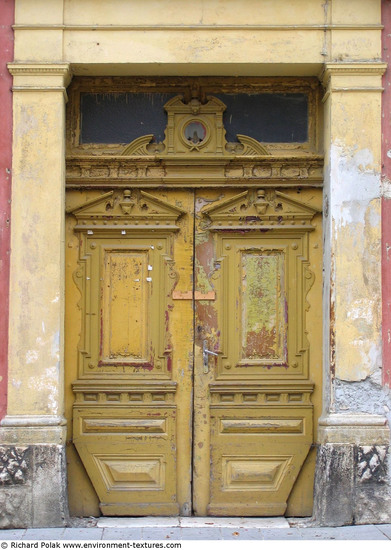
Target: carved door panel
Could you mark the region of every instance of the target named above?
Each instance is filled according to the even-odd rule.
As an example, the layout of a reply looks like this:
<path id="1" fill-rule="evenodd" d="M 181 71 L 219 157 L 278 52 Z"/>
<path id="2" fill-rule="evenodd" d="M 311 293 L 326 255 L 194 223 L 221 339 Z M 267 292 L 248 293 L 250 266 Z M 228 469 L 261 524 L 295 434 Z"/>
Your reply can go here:
<path id="1" fill-rule="evenodd" d="M 310 247 L 317 252 L 319 234 L 314 240 L 312 220 L 319 210 L 296 199 L 293 195 L 271 190 L 224 193 L 216 202 L 216 193 L 199 191 L 196 202 L 195 271 L 195 289 L 200 295 L 211 296 L 208 301 L 196 301 L 195 337 L 196 341 L 195 384 L 194 477 L 194 509 L 198 515 L 284 515 L 289 496 L 313 442 L 313 406 L 311 398 L 317 373 L 310 373 L 310 347 L 306 316 L 309 305 L 307 295 L 315 280 L 314 269 L 321 266 L 309 258 Z M 319 345 L 319 336 L 312 333 L 311 340 Z M 318 288 L 314 298 L 320 300 Z M 312 365 L 316 370 L 316 353 Z"/>
<path id="2" fill-rule="evenodd" d="M 68 295 L 68 341 L 79 339 L 77 356 L 67 347 L 68 379 L 73 375 L 73 441 L 105 515 L 284 515 L 288 499 L 313 441 L 313 406 L 320 406 L 313 382 L 319 383 L 320 364 L 316 349 L 320 349 L 320 325 L 310 327 L 308 295 L 311 290 L 311 304 L 320 299 L 318 286 L 312 284 L 320 279 L 320 224 L 314 222 L 321 195 L 311 191 L 300 195 L 269 190 L 198 190 L 144 191 L 134 190 L 91 195 L 68 194 L 69 272 L 74 274 Z M 301 495 L 312 491 L 311 470 L 305 482 L 299 482 Z M 309 512 L 299 505 L 293 509 L 296 514 Z M 79 491 L 70 479 L 71 495 Z M 74 458 L 73 472 L 82 470 Z"/>
<path id="3" fill-rule="evenodd" d="M 83 492 L 96 493 L 100 510 L 105 515 L 176 515 L 190 510 L 191 502 L 191 404 L 193 357 L 193 311 L 191 299 L 174 301 L 176 289 L 191 290 L 193 270 L 193 194 L 188 192 L 147 192 L 136 190 L 125 190 L 93 195 L 68 193 L 69 233 L 73 247 L 68 251 L 77 267 L 69 284 L 69 309 L 73 294 L 73 311 L 78 297 L 80 310 L 78 321 L 68 322 L 68 340 L 77 341 L 76 326 L 81 326 L 77 357 L 68 350 L 68 369 L 73 371 L 72 385 L 74 397 L 73 410 L 73 441 L 93 488 L 88 488 L 75 455 L 70 469 L 75 479 L 70 499 L 84 499 Z M 76 283 L 79 293 L 77 298 L 72 289 Z"/>

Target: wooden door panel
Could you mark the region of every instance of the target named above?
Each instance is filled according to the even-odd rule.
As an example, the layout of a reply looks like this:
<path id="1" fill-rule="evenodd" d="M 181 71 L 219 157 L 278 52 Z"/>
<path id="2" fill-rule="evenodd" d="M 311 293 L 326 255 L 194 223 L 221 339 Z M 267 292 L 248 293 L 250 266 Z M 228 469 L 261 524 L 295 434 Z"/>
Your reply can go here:
<path id="1" fill-rule="evenodd" d="M 245 388 L 241 385 L 228 388 L 224 385 L 219 388 L 211 386 L 212 400 L 210 408 L 211 434 L 211 470 L 210 500 L 207 510 L 210 515 L 246 515 L 263 516 L 284 515 L 287 505 L 287 501 L 293 485 L 313 441 L 313 433 L 312 406 L 310 400 L 312 386 L 304 386 L 292 395 L 292 387 L 275 384 L 273 388 L 254 386 Z"/>
<path id="2" fill-rule="evenodd" d="M 224 193 L 197 191 L 195 289 L 213 293 L 213 300 L 195 302 L 196 317 L 195 412 L 194 448 L 194 512 L 199 515 L 280 515 L 285 513 L 289 496 L 313 441 L 313 405 L 311 399 L 313 384 L 310 378 L 310 357 L 306 323 L 307 297 L 315 278 L 309 259 L 309 236 L 314 230 L 311 220 L 319 212 L 289 195 L 271 191 L 243 192 L 229 190 Z M 206 361 L 202 351 L 206 344 L 211 353 Z"/>
<path id="3" fill-rule="evenodd" d="M 126 250 L 105 248 L 103 256 L 102 299 L 101 328 L 102 354 L 99 362 L 112 363 L 134 363 L 141 368 L 150 368 L 153 364 L 148 356 L 151 345 L 149 332 L 148 313 L 151 309 L 149 288 L 152 281 L 148 268 L 152 267 L 153 260 L 150 256 L 151 250 L 149 246 L 142 249 L 132 249 L 129 246 Z"/>
<path id="4" fill-rule="evenodd" d="M 73 365 L 73 441 L 99 499 L 100 510 L 105 515 L 176 515 L 191 510 L 189 465 L 191 461 L 191 431 L 183 428 L 191 422 L 191 382 L 193 358 L 193 314 L 191 301 L 176 301 L 173 296 L 175 289 L 191 288 L 193 237 L 193 196 L 188 193 L 149 193 L 126 190 L 106 193 L 95 198 L 74 196 L 75 204 L 68 209 L 74 217 L 69 229 L 79 236 L 79 257 L 73 278 L 80 292 L 81 330 L 77 361 Z M 178 486 L 177 471 L 182 482 Z"/>
<path id="5" fill-rule="evenodd" d="M 112 406 L 99 405 L 92 407 L 81 400 L 75 403 L 74 412 L 74 439 L 77 450 L 93 483 L 99 498 L 101 512 L 105 515 L 138 515 L 142 514 L 175 515 L 179 514 L 179 507 L 176 497 L 176 455 L 174 451 L 176 444 L 176 408 L 174 404 L 169 405 L 163 396 L 161 388 L 149 391 L 152 398 L 149 403 L 149 396 L 141 393 L 138 406 L 133 387 L 122 386 L 121 391 L 122 405 Z M 116 395 L 114 391 L 105 390 L 109 399 Z M 124 399 L 127 392 L 131 404 Z M 153 407 L 155 417 L 151 418 L 151 407 Z"/>

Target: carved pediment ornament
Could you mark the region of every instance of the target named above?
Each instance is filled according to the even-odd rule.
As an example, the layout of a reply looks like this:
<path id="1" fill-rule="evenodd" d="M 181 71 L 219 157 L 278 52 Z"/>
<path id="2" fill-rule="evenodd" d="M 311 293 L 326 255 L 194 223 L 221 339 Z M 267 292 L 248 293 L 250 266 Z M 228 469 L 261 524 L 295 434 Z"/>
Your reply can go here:
<path id="1" fill-rule="evenodd" d="M 238 142 L 227 142 L 225 138 L 225 131 L 223 123 L 223 113 L 226 108 L 225 104 L 217 98 L 208 95 L 208 103 L 203 104 L 196 98 L 191 99 L 189 103 L 183 103 L 183 96 L 178 95 L 167 102 L 164 107 L 168 116 L 164 142 L 158 143 L 153 142 L 153 134 L 142 136 L 132 141 L 122 152 L 122 156 L 131 157 L 154 156 L 161 158 L 197 153 L 207 156 L 244 156 L 251 157 L 268 156 L 269 153 L 264 146 L 255 139 L 241 134 L 237 135 Z"/>
<path id="2" fill-rule="evenodd" d="M 255 191 L 246 191 L 203 209 L 202 213 L 210 219 L 211 224 L 208 228 L 212 230 L 253 229 L 261 228 L 286 229 L 292 228 L 297 229 L 313 230 L 312 219 L 320 210 L 292 198 L 288 195 L 272 189 L 268 190 L 259 189 Z"/>
<path id="3" fill-rule="evenodd" d="M 170 204 L 144 191 L 139 191 L 126 189 L 122 192 L 109 191 L 78 206 L 67 209 L 67 213 L 76 216 L 77 224 L 75 230 L 88 232 L 100 230 L 118 229 L 125 234 L 127 230 L 153 229 L 158 230 L 178 230 L 177 221 L 186 211 Z"/>

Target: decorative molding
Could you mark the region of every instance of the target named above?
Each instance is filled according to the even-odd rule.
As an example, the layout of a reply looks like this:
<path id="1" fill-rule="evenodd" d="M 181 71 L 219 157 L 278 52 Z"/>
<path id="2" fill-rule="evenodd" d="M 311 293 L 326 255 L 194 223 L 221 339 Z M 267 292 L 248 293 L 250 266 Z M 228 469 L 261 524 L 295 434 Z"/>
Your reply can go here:
<path id="1" fill-rule="evenodd" d="M 268 384 L 244 383 L 211 383 L 210 388 L 212 402 L 210 406 L 211 425 L 210 434 L 210 464 L 219 464 L 211 476 L 210 502 L 208 508 L 209 513 L 224 514 L 235 513 L 232 507 L 233 503 L 243 500 L 242 492 L 245 491 L 246 511 L 251 511 L 251 515 L 283 515 L 286 509 L 287 500 L 298 474 L 312 443 L 313 433 L 313 407 L 310 400 L 314 385 L 309 382 L 297 383 L 284 383 L 281 379 L 280 384 L 275 381 Z"/>
<path id="2" fill-rule="evenodd" d="M 376 87 L 363 87 L 353 86 L 351 87 L 333 87 L 329 90 L 331 93 L 336 92 L 370 92 L 368 93 L 375 92 L 380 92 L 380 93 L 384 91 L 384 88 L 380 86 Z"/>
<path id="3" fill-rule="evenodd" d="M 386 418 L 380 415 L 364 414 L 330 414 L 319 419 L 318 437 L 319 443 L 324 444 L 336 444 L 340 443 L 362 445 L 380 445 L 389 444 L 390 436 L 390 431 Z"/>
<path id="4" fill-rule="evenodd" d="M 210 30 L 215 31 L 231 30 L 268 31 L 280 30 L 284 31 L 313 30 L 382 30 L 384 25 L 375 23 L 369 24 L 332 24 L 334 23 L 326 24 L 322 23 L 316 24 L 301 24 L 295 25 L 289 24 L 285 25 L 281 24 L 266 24 L 224 25 L 220 24 L 214 25 L 201 24 L 197 25 L 184 25 L 166 24 L 150 25 L 146 24 L 130 25 L 120 25 L 116 24 L 110 25 L 102 24 L 85 25 L 79 24 L 39 24 L 15 24 L 11 27 L 16 31 L 25 30 L 57 30 L 80 31 L 158 31 L 166 30 L 171 31 L 206 31 Z"/>
<path id="5" fill-rule="evenodd" d="M 143 418 L 128 418 L 125 413 L 122 417 L 108 418 L 103 418 L 97 414 L 97 417 L 87 417 L 83 419 L 82 433 L 103 433 L 108 431 L 118 433 L 118 432 L 135 433 L 161 433 L 165 434 L 167 430 L 166 419 L 155 419 L 151 418 L 147 419 Z"/>
<path id="6" fill-rule="evenodd" d="M 153 139 L 153 134 L 147 134 L 149 135 L 142 136 L 134 140 L 125 148 L 121 154 L 121 156 L 151 156 L 151 154 L 157 153 L 164 150 L 164 144 L 151 143 Z"/>
<path id="7" fill-rule="evenodd" d="M 320 417 L 318 422 L 319 426 L 331 426 L 338 427 L 343 426 L 364 427 L 383 426 L 387 426 L 387 418 L 381 415 L 371 414 L 346 414 L 332 414 L 325 416 Z"/>
<path id="8" fill-rule="evenodd" d="M 278 161 L 296 168 L 287 176 L 280 174 L 288 186 L 294 178 L 293 185 L 304 184 L 318 185 L 322 180 L 322 169 L 316 176 L 309 162 L 322 163 L 322 157 L 313 153 L 318 149 L 319 134 L 318 125 L 318 109 L 321 88 L 317 79 L 313 77 L 196 77 L 129 77 L 75 78 L 70 89 L 71 98 L 67 120 L 67 163 L 73 166 L 67 168 L 68 186 L 78 186 L 86 184 L 98 185 L 95 175 L 102 186 L 108 187 L 109 182 L 104 180 L 104 172 L 111 180 L 120 178 L 117 184 L 122 185 L 123 178 L 139 179 L 139 185 L 181 185 L 191 179 L 194 186 L 203 186 L 225 184 L 226 180 L 235 179 L 235 183 L 246 185 L 255 175 L 252 164 L 257 158 L 261 163 Z M 164 142 L 154 143 L 151 135 L 140 136 L 130 144 L 119 143 L 80 143 L 81 118 L 80 109 L 82 93 L 155 93 L 160 89 L 173 96 L 166 106 L 170 112 Z M 238 136 L 238 141 L 227 144 L 221 115 L 225 105 L 212 96 L 219 93 L 233 94 L 274 93 L 302 93 L 308 97 L 308 140 L 303 143 L 260 143 L 249 136 Z M 184 125 L 191 120 L 205 124 L 205 135 L 201 143 L 193 144 L 183 138 Z M 274 173 L 266 166 L 265 174 L 269 172 L 274 181 L 278 176 L 278 168 Z M 102 174 L 98 174 L 96 166 L 102 166 Z M 77 166 L 82 161 L 83 174 Z M 185 161 L 191 169 L 186 171 L 184 167 Z M 90 159 L 90 166 L 85 162 Z"/>
<path id="9" fill-rule="evenodd" d="M 269 156 L 270 154 L 265 147 L 259 142 L 253 138 L 241 134 L 237 134 L 237 138 L 239 143 L 232 142 L 228 142 L 225 147 L 228 152 L 232 154 L 236 154 L 242 156 L 249 156 L 253 157 L 262 156 Z"/>
<path id="10" fill-rule="evenodd" d="M 7 67 L 12 76 L 25 75 L 31 75 L 36 76 L 43 75 L 47 76 L 48 75 L 58 76 L 58 75 L 66 77 L 71 74 L 71 65 L 68 63 L 60 63 L 56 64 L 50 63 L 23 63 L 13 62 L 7 64 Z"/>
<path id="11" fill-rule="evenodd" d="M 76 395 L 74 406 L 78 408 L 81 406 L 96 409 L 97 406 L 122 407 L 128 408 L 132 406 L 139 407 L 142 405 L 153 406 L 163 403 L 168 406 L 174 406 L 174 398 L 177 386 L 177 382 L 151 382 L 145 381 L 138 383 L 129 383 L 129 381 L 121 380 L 116 383 L 105 380 L 95 380 L 80 380 L 72 384 L 73 391 Z"/>
<path id="12" fill-rule="evenodd" d="M 233 407 L 241 407 L 249 408 L 256 407 L 273 408 L 277 407 L 308 408 L 312 409 L 311 396 L 314 389 L 314 384 L 302 382 L 293 382 L 292 384 L 271 382 L 269 383 L 245 383 L 241 381 L 236 383 L 222 382 L 218 382 L 210 384 L 211 403 L 210 408 Z"/>
<path id="13" fill-rule="evenodd" d="M 220 430 L 222 434 L 229 434 L 233 433 L 242 434 L 268 434 L 272 433 L 287 434 L 302 434 L 304 426 L 303 418 L 286 418 L 272 417 L 268 416 L 267 418 L 248 418 L 220 419 Z"/>
<path id="14" fill-rule="evenodd" d="M 280 191 L 258 189 L 255 198 L 253 193 L 246 191 L 215 205 L 208 206 L 202 210 L 202 214 L 208 216 L 212 223 L 208 228 L 213 231 L 223 231 L 229 229 L 257 229 L 266 227 L 276 229 L 285 229 L 289 228 L 311 230 L 315 229 L 310 222 L 319 210 L 294 199 Z"/>
<path id="15" fill-rule="evenodd" d="M 7 415 L 0 421 L 0 425 L 6 427 L 42 427 L 61 426 L 65 426 L 67 422 L 63 416 L 45 415 Z"/>
<path id="16" fill-rule="evenodd" d="M 7 415 L 0 421 L 0 444 L 5 445 L 17 445 L 22 446 L 26 445 L 45 444 L 64 445 L 66 440 L 67 422 L 63 416 L 47 415 Z"/>
<path id="17" fill-rule="evenodd" d="M 274 190 L 252 189 L 201 209 L 203 228 L 216 234 L 216 256 L 215 269 L 210 276 L 216 295 L 216 307 L 222 335 L 218 347 L 210 348 L 219 354 L 216 360 L 216 375 L 219 380 L 252 379 L 264 380 L 289 376 L 298 381 L 309 377 L 309 343 L 307 333 L 307 313 L 310 307 L 307 297 L 315 279 L 309 251 L 310 233 L 318 226 L 311 220 L 320 210 L 300 202 L 296 198 Z M 268 296 L 268 316 L 273 319 L 274 325 L 262 318 L 262 311 L 257 311 L 257 321 L 250 325 L 246 316 L 249 306 L 246 296 Z M 295 319 L 295 323 L 286 323 L 285 318 Z M 264 341 L 270 342 L 264 347 Z M 236 337 L 241 334 L 241 341 Z"/>
<path id="18" fill-rule="evenodd" d="M 110 191 L 77 206 L 67 209 L 67 214 L 73 214 L 78 221 L 74 231 L 86 232 L 90 235 L 99 232 L 116 231 L 121 234 L 126 234 L 127 231 L 135 230 L 139 231 L 143 229 L 149 230 L 156 229 L 161 231 L 165 230 L 174 231 L 178 230 L 176 222 L 186 211 L 180 208 L 172 205 L 144 191 L 133 191 L 126 189 L 121 193 Z"/>
<path id="19" fill-rule="evenodd" d="M 250 456 L 246 455 L 226 455 L 222 457 L 222 491 L 244 491 L 277 492 L 293 460 L 293 455 L 284 456 L 278 455 L 254 455 Z"/>
<path id="20" fill-rule="evenodd" d="M 24 92 L 53 92 L 58 91 L 62 92 L 66 102 L 68 99 L 66 89 L 71 81 L 72 77 L 71 67 L 69 63 L 50 64 L 30 63 L 15 63 L 8 63 L 7 67 L 9 71 L 14 78 L 14 82 L 13 91 Z"/>
<path id="21" fill-rule="evenodd" d="M 154 225 L 137 228 L 137 242 L 126 240 L 127 229 L 120 229 L 116 226 L 87 229 L 81 241 L 79 265 L 73 276 L 81 297 L 78 305 L 82 315 L 82 327 L 79 348 L 79 377 L 89 379 L 107 377 L 115 370 L 121 378 L 148 379 L 163 380 L 172 377 L 172 347 L 165 312 L 172 307 L 172 292 L 177 283 L 178 275 L 174 268 L 174 261 L 166 254 L 169 248 L 168 235 L 157 233 L 160 231 L 167 232 L 167 226 Z M 153 317 L 151 331 L 138 333 L 138 340 L 133 342 L 133 330 L 139 330 L 136 319 L 132 316 L 131 325 L 128 332 L 123 333 L 120 313 L 111 300 L 111 287 L 119 288 L 123 285 L 117 263 L 128 269 L 134 269 L 134 260 L 143 275 L 133 280 L 133 293 L 136 287 L 142 290 L 142 298 L 138 305 L 138 314 L 145 319 Z M 109 328 L 111 322 L 117 325 L 117 338 L 120 333 L 127 342 L 123 347 L 116 345 Z M 151 293 L 148 287 L 155 279 L 155 291 Z M 104 264 L 99 264 L 102 257 Z M 102 303 L 99 308 L 101 296 Z"/>
<path id="22" fill-rule="evenodd" d="M 159 392 L 157 383 L 141 384 L 130 390 L 131 384 L 116 384 L 116 390 L 123 390 L 121 397 L 129 391 L 131 397 L 135 398 L 134 403 L 123 401 L 119 405 L 112 399 L 101 408 L 98 403 L 85 403 L 80 399 L 80 391 L 83 395 L 83 383 L 77 382 L 74 386 L 77 399 L 73 407 L 73 442 L 86 469 L 100 501 L 100 505 L 107 512 L 115 511 L 116 515 L 132 515 L 154 513 L 157 500 L 159 505 L 166 504 L 165 513 L 178 513 L 178 506 L 176 502 L 176 407 L 173 401 L 176 384 L 161 384 Z M 108 382 L 101 385 L 102 394 L 112 398 L 118 394 L 110 392 L 115 384 Z M 136 390 L 149 397 L 140 403 Z M 171 402 L 165 400 L 163 395 L 169 395 Z M 88 398 L 93 393 L 85 393 L 83 397 Z"/>
<path id="23" fill-rule="evenodd" d="M 205 187 L 219 185 L 274 186 L 278 185 L 284 187 L 302 186 L 321 187 L 323 183 L 323 157 L 316 155 L 282 157 L 278 156 L 265 156 L 261 158 L 241 155 L 209 158 L 185 155 L 181 158 L 171 158 L 160 159 L 150 153 L 147 157 L 144 153 L 149 146 L 144 142 L 141 157 L 79 156 L 71 156 L 67 158 L 66 179 L 68 188 L 80 188 L 81 186 L 96 187 L 103 189 L 117 187 L 154 187 L 165 185 L 172 187 Z M 185 161 L 186 169 L 182 166 Z"/>
<path id="24" fill-rule="evenodd" d="M 93 454 L 93 458 L 108 492 L 117 491 L 137 492 L 145 490 L 164 491 L 165 485 L 165 466 L 166 462 L 164 454 L 141 455 L 137 454 Z"/>
<path id="25" fill-rule="evenodd" d="M 338 63 L 328 62 L 330 63 L 325 63 L 319 76 L 319 79 L 326 88 L 332 76 L 337 75 L 347 75 L 366 76 L 370 75 L 377 76 L 382 76 L 385 72 L 387 68 L 387 63 L 379 62 L 344 62 Z"/>
<path id="26" fill-rule="evenodd" d="M 203 103 L 195 96 L 186 104 L 182 95 L 176 95 L 163 106 L 168 116 L 164 142 L 158 143 L 153 143 L 153 133 L 134 139 L 122 152 L 122 156 L 135 156 L 141 157 L 153 155 L 161 159 L 177 157 L 179 159 L 185 155 L 198 153 L 204 156 L 224 156 L 228 154 L 234 156 L 257 157 L 270 155 L 265 146 L 252 137 L 237 134 L 238 142 L 228 144 L 225 138 L 225 130 L 223 124 L 223 113 L 226 108 L 225 104 L 217 98 L 212 96 L 207 96 L 207 102 Z"/>

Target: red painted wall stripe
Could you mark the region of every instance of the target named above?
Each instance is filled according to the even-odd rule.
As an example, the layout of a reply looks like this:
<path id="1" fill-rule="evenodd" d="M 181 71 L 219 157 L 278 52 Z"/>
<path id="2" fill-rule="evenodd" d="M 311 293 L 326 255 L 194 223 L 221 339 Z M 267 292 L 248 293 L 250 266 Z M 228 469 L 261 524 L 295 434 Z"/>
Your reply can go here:
<path id="1" fill-rule="evenodd" d="M 12 26 L 14 22 L 14 0 L 0 0 L 0 419 L 5 415 L 7 401 L 7 369 L 8 341 L 9 277 L 10 235 L 11 172 L 12 150 L 12 78 L 7 69 L 6 63 L 13 60 L 13 35 Z"/>
<path id="2" fill-rule="evenodd" d="M 383 383 L 391 387 L 391 79 L 389 66 L 383 78 L 383 84 L 384 90 L 382 98 L 382 177 L 384 193 L 382 199 L 382 301 L 383 305 L 382 312 L 383 342 Z M 389 64 L 391 59 L 391 2 L 388 0 L 382 0 L 382 22 L 383 26 L 382 39 L 383 60 Z"/>

